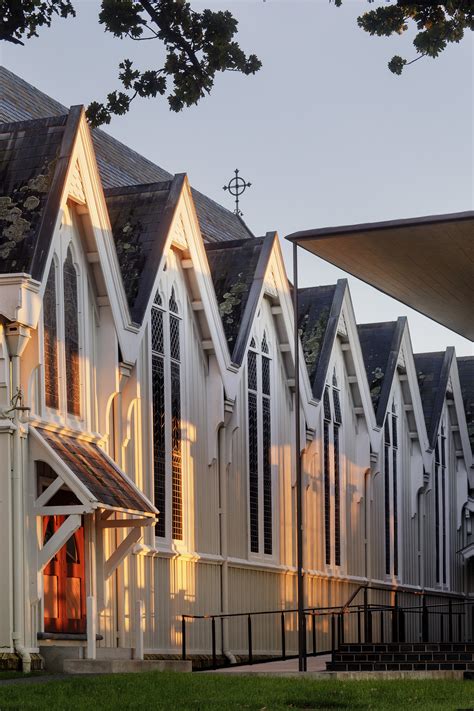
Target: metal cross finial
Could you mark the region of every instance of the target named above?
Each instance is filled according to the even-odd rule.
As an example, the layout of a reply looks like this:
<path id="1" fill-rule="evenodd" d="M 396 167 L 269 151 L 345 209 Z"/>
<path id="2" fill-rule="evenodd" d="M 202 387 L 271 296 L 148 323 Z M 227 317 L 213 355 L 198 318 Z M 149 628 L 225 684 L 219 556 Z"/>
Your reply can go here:
<path id="1" fill-rule="evenodd" d="M 235 196 L 235 200 L 236 206 L 234 212 L 237 216 L 244 216 L 239 207 L 239 197 L 245 192 L 246 188 L 251 187 L 251 183 L 246 181 L 239 176 L 239 171 L 237 168 L 235 171 L 235 177 L 231 179 L 227 185 L 223 187 L 224 191 L 229 191 L 231 195 Z"/>

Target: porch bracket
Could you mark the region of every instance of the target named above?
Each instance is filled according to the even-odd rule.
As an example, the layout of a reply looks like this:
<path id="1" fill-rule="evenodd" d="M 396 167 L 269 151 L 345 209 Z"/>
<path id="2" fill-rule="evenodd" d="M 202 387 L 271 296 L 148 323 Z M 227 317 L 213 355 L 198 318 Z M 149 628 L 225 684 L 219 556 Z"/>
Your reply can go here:
<path id="1" fill-rule="evenodd" d="M 139 540 L 142 536 L 142 532 L 140 527 L 132 529 L 130 533 L 126 537 L 120 544 L 104 564 L 104 580 L 108 579 L 118 567 L 129 553 L 133 547 Z"/>
<path id="2" fill-rule="evenodd" d="M 58 475 L 56 478 L 36 500 L 34 503 L 35 510 L 36 509 L 43 507 L 59 490 L 64 484 L 64 482 Z"/>
<path id="3" fill-rule="evenodd" d="M 39 569 L 42 570 L 49 562 L 59 550 L 75 532 L 79 529 L 82 524 L 82 520 L 80 514 L 70 514 L 67 518 L 61 525 L 45 545 L 41 549 L 39 553 Z"/>

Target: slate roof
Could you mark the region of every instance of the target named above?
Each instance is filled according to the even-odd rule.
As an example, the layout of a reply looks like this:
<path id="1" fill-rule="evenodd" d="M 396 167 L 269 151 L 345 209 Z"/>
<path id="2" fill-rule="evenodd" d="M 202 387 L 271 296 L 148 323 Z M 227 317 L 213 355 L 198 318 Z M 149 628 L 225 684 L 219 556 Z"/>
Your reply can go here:
<path id="1" fill-rule="evenodd" d="M 75 133 L 81 112 L 76 106 L 68 114 L 42 119 L 0 124 L 0 273 L 29 272 L 34 278 L 41 279 L 48 252 L 51 232 L 57 218 L 62 190 L 68 166 Z"/>
<path id="2" fill-rule="evenodd" d="M 382 427 L 388 407 L 388 401 L 395 372 L 404 329 L 406 324 L 406 317 L 401 317 L 397 321 L 376 323 L 361 324 L 357 326 L 362 353 L 367 376 L 377 424 Z"/>
<path id="3" fill-rule="evenodd" d="M 444 403 L 454 351 L 453 347 L 448 347 L 445 352 L 424 353 L 414 355 L 415 364 L 424 414 L 430 446 L 434 448 L 436 443 L 441 415 Z"/>
<path id="4" fill-rule="evenodd" d="M 337 327 L 347 284 L 347 280 L 341 278 L 336 285 L 332 285 L 304 288 L 298 290 L 298 324 L 304 356 L 314 397 L 319 400 L 322 396 L 333 345 L 337 332 Z"/>
<path id="5" fill-rule="evenodd" d="M 153 286 L 167 236 L 184 180 L 184 176 L 177 176 L 172 180 L 144 185 L 107 189 L 105 194 L 116 250 L 132 319 L 137 325 L 142 322 Z"/>
<path id="6" fill-rule="evenodd" d="M 275 233 L 269 233 L 264 237 L 205 245 L 208 260 L 219 309 L 231 357 L 233 363 L 240 365 L 245 354 L 245 350 L 263 285 L 263 281 L 271 252 L 276 237 Z"/>
<path id="7" fill-rule="evenodd" d="M 474 453 L 474 356 L 467 356 L 463 357 L 458 357 L 457 361 L 462 395 L 468 430 L 471 447 Z"/>
<path id="8" fill-rule="evenodd" d="M 93 129 L 92 133 L 100 175 L 105 189 L 131 185 L 167 181 L 172 179 L 173 175 L 142 156 L 100 129 Z M 0 122 L 9 122 L 48 117 L 67 113 L 68 109 L 4 67 L 0 67 Z M 193 188 L 192 192 L 200 225 L 204 240 L 210 242 L 250 238 L 254 236 L 242 219 Z"/>
<path id="9" fill-rule="evenodd" d="M 116 465 L 105 454 L 96 444 L 68 435 L 63 432 L 57 433 L 35 425 L 34 428 L 62 460 L 74 476 L 78 478 L 98 503 L 108 507 L 123 509 L 141 513 L 152 514 L 156 512 L 155 508 L 141 492 L 130 482 Z"/>

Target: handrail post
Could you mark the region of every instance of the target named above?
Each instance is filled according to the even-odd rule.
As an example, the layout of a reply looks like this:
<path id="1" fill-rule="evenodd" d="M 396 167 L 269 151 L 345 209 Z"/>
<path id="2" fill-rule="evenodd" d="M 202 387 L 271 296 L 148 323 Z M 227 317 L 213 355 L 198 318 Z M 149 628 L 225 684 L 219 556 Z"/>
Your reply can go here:
<path id="1" fill-rule="evenodd" d="M 186 658 L 186 622 L 185 615 L 182 615 L 182 656 L 183 662 Z"/>
<path id="2" fill-rule="evenodd" d="M 452 642 L 453 640 L 453 617 L 452 600 L 450 597 L 448 600 L 448 642 Z"/>
<path id="3" fill-rule="evenodd" d="M 338 616 L 339 627 L 338 634 L 338 647 L 342 644 L 344 644 L 344 616 L 342 612 L 340 612 Z"/>
<path id="4" fill-rule="evenodd" d="M 335 620 L 334 613 L 331 613 L 331 651 L 333 654 L 336 648 L 335 645 Z"/>
<path id="5" fill-rule="evenodd" d="M 462 614 L 461 610 L 458 614 L 458 642 L 461 642 L 462 634 Z"/>
<path id="6" fill-rule="evenodd" d="M 397 643 L 399 642 L 399 636 L 398 601 L 398 592 L 395 592 L 395 603 L 392 609 L 392 642 Z"/>
<path id="7" fill-rule="evenodd" d="M 382 608 L 380 611 L 380 641 L 383 645 L 384 641 L 384 611 Z"/>
<path id="8" fill-rule="evenodd" d="M 368 607 L 368 589 L 366 586 L 364 589 L 364 643 L 371 642 L 369 631 L 369 620 L 368 616 L 369 612 Z"/>
<path id="9" fill-rule="evenodd" d="M 253 660 L 252 639 L 252 623 L 251 616 L 249 613 L 248 618 L 248 662 L 250 665 L 253 664 Z"/>
<path id="10" fill-rule="evenodd" d="M 285 629 L 285 623 L 284 612 L 281 612 L 281 641 L 282 655 L 282 659 L 285 660 L 286 658 L 286 650 Z"/>
<path id="11" fill-rule="evenodd" d="M 313 610 L 312 617 L 312 649 L 313 655 L 316 655 L 316 651 L 317 647 L 316 642 L 316 616 L 314 611 Z"/>
<path id="12" fill-rule="evenodd" d="M 360 608 L 358 608 L 357 611 L 357 640 L 358 644 L 361 644 L 361 615 Z"/>
<path id="13" fill-rule="evenodd" d="M 306 614 L 304 611 L 303 616 L 303 651 L 303 670 L 301 671 L 307 671 L 307 639 L 306 641 L 307 625 Z"/>
<path id="14" fill-rule="evenodd" d="M 426 597 L 423 592 L 422 601 L 422 643 L 429 643 L 429 626 L 428 609 L 426 601 Z"/>
<path id="15" fill-rule="evenodd" d="M 212 657 L 213 669 L 217 669 L 217 665 L 216 642 L 216 631 L 215 618 L 213 615 L 211 620 L 212 640 Z"/>

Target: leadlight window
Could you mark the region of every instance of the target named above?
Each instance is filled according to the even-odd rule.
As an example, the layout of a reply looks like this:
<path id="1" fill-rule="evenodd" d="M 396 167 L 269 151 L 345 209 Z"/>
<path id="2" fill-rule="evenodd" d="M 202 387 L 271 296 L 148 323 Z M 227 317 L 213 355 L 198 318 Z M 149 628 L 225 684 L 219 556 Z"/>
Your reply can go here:
<path id="1" fill-rule="evenodd" d="M 323 473 L 324 507 L 325 555 L 326 566 L 333 563 L 337 566 L 341 566 L 341 480 L 340 457 L 340 430 L 342 423 L 342 416 L 340 396 L 336 374 L 334 370 L 331 384 L 326 385 L 323 397 Z"/>
<path id="2" fill-rule="evenodd" d="M 173 288 L 168 303 L 168 312 L 163 309 L 161 296 L 157 291 L 151 313 L 152 383 L 153 413 L 153 443 L 155 504 L 160 513 L 155 529 L 156 535 L 165 538 L 168 534 L 168 526 L 171 525 L 171 537 L 176 540 L 183 540 L 182 465 L 181 400 L 181 370 L 180 355 L 181 349 L 180 338 L 181 320 L 178 314 L 178 306 Z M 167 498 L 169 489 L 171 496 L 171 517 L 167 509 Z M 169 475 L 167 469 L 167 455 L 168 451 L 170 456 L 171 470 Z M 170 412 L 166 411 L 167 391 L 170 399 Z"/>
<path id="3" fill-rule="evenodd" d="M 65 332 L 64 337 L 65 349 L 67 412 L 75 416 L 80 416 L 80 374 L 79 351 L 78 293 L 78 282 L 76 269 L 73 262 L 71 247 L 69 246 L 63 268 L 64 312 L 64 326 Z"/>
<path id="4" fill-rule="evenodd" d="M 262 553 L 261 542 L 263 538 L 263 553 L 271 556 L 273 552 L 273 498 L 271 452 L 271 360 L 268 356 L 269 346 L 265 333 L 260 344 L 260 351 L 257 351 L 256 342 L 253 337 L 247 356 L 248 421 L 249 465 L 249 495 L 250 549 L 252 553 Z"/>
<path id="5" fill-rule="evenodd" d="M 155 530 L 158 536 L 165 537 L 166 533 L 166 434 L 165 411 L 165 374 L 164 351 L 164 329 L 163 325 L 164 315 L 162 310 L 153 306 L 151 315 L 152 365 L 152 391 L 153 413 L 153 446 L 154 468 L 154 488 L 155 504 L 160 513 Z M 161 298 L 158 303 L 155 297 L 155 305 L 161 303 Z"/>
<path id="6" fill-rule="evenodd" d="M 395 408 L 393 404 L 392 413 L 392 480 L 393 502 L 393 524 L 394 530 L 393 553 L 394 576 L 398 576 L 398 558 L 399 554 L 398 547 L 398 429 L 397 418 Z"/>
<path id="7" fill-rule="evenodd" d="M 273 539 L 272 520 L 273 516 L 272 497 L 271 443 L 271 417 L 270 386 L 270 359 L 262 354 L 261 358 L 262 380 L 262 434 L 263 456 L 263 505 L 264 527 L 264 553 L 268 555 L 272 554 L 273 546 L 272 537 Z M 264 334 L 262 345 L 262 353 L 268 353 L 269 351 L 266 339 L 266 335 Z"/>
<path id="8" fill-rule="evenodd" d="M 43 300 L 44 349 L 44 370 L 45 392 L 45 402 L 47 407 L 58 409 L 59 405 L 58 360 L 57 339 L 57 308 L 56 285 L 56 267 L 53 260 L 49 273 Z"/>
<path id="9" fill-rule="evenodd" d="M 398 576 L 399 572 L 398 494 L 398 420 L 394 402 L 391 411 L 387 413 L 384 424 L 383 453 L 384 499 L 385 558 L 385 569 L 386 575 Z"/>
<path id="10" fill-rule="evenodd" d="M 439 442 L 437 440 L 435 450 L 435 478 L 434 482 L 435 504 L 435 565 L 436 581 L 440 583 L 440 504 L 439 489 L 440 467 L 440 455 Z"/>
<path id="11" fill-rule="evenodd" d="M 180 358 L 180 319 L 170 313 L 169 318 L 169 325 L 170 355 L 171 361 L 170 365 L 171 393 L 171 442 L 172 464 L 172 538 L 178 540 L 183 539 L 182 492 L 182 449 L 181 420 L 181 391 Z M 177 306 L 174 289 L 172 289 L 169 305 L 170 312 L 177 313 Z"/>

